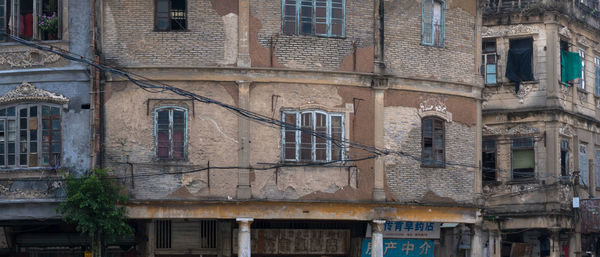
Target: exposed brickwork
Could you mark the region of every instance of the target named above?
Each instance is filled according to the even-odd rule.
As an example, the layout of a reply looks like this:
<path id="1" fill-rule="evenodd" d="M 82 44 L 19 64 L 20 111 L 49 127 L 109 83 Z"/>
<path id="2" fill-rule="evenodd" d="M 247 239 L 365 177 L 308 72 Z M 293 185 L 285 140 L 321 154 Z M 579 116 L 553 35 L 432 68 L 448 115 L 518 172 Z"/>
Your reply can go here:
<path id="1" fill-rule="evenodd" d="M 421 45 L 421 1 L 385 1 L 385 60 L 387 68 L 387 72 L 401 76 L 425 78 L 440 80 L 478 84 L 482 80 L 476 75 L 475 58 L 475 44 L 476 40 L 474 31 L 476 18 L 471 14 L 460 7 L 455 6 L 451 1 L 446 1 L 445 18 L 445 44 L 443 48 Z"/>
<path id="2" fill-rule="evenodd" d="M 224 49 L 225 31 L 222 17 L 212 7 L 209 0 L 189 1 L 187 13 L 188 19 L 188 31 L 160 32 L 154 32 L 154 1 L 148 0 L 136 0 L 124 1 L 110 0 L 104 2 L 104 16 L 103 51 L 106 61 L 113 64 L 142 66 L 148 65 L 206 66 L 219 64 L 224 59 Z"/>
<path id="3" fill-rule="evenodd" d="M 457 202 L 473 201 L 475 171 L 461 166 L 448 165 L 444 168 L 421 168 L 421 162 L 409 157 L 388 156 L 385 160 L 387 185 L 396 198 L 401 201 L 419 201 L 428 202 L 423 200 L 424 196 L 432 193 L 439 197 L 450 198 Z M 406 107 L 385 107 L 385 137 L 386 147 L 397 151 L 401 151 L 413 157 L 421 158 L 421 119 L 416 108 Z M 476 127 L 470 127 L 457 122 L 445 122 L 445 144 L 446 162 L 477 166 L 475 149 Z"/>
<path id="4" fill-rule="evenodd" d="M 303 69 L 340 70 L 344 57 L 353 53 L 353 43 L 359 48 L 371 46 L 373 42 L 373 2 L 361 0 L 346 0 L 346 27 L 345 38 L 332 38 L 312 36 L 283 35 L 281 29 L 281 1 L 263 0 L 251 0 L 251 15 L 259 19 L 262 25 L 258 33 L 258 39 L 260 44 L 267 49 L 271 47 L 271 42 L 273 42 L 275 50 L 275 56 L 279 64 L 288 68 Z"/>

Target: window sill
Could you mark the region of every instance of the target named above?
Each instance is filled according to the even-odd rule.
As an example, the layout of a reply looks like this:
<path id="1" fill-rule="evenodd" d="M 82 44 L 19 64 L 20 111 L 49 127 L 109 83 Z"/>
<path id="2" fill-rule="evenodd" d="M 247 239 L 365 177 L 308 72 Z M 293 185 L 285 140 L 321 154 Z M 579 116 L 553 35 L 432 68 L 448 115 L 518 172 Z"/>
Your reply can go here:
<path id="1" fill-rule="evenodd" d="M 161 30 L 153 29 L 153 31 L 151 32 L 164 33 L 172 32 L 177 33 L 182 33 L 189 32 L 191 31 L 187 29 L 183 30 Z"/>
<path id="2" fill-rule="evenodd" d="M 537 179 L 533 178 L 527 178 L 525 179 L 512 179 L 511 181 L 507 181 L 505 184 L 509 185 L 520 184 L 539 184 L 539 182 Z"/>
<path id="3" fill-rule="evenodd" d="M 420 43 L 421 46 L 430 47 L 442 49 L 446 49 L 445 46 L 446 45 L 440 45 L 442 46 L 436 45 L 431 45 Z"/>
<path id="4" fill-rule="evenodd" d="M 583 88 L 576 87 L 578 92 L 578 93 L 582 93 L 586 95 L 590 93 L 585 90 L 587 89 L 581 89 Z"/>
<path id="5" fill-rule="evenodd" d="M 330 39 L 346 39 L 346 37 L 344 36 L 326 36 L 322 35 L 308 34 L 284 34 L 282 35 L 288 36 L 292 36 L 309 37 L 325 38 Z"/>

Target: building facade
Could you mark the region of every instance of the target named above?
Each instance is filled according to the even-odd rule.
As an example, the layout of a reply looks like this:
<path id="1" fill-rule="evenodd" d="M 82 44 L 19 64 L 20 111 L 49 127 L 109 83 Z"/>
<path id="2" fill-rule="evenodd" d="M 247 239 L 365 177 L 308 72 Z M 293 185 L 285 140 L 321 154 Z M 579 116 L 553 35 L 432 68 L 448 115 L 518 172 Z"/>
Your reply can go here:
<path id="1" fill-rule="evenodd" d="M 75 244 L 68 243 L 68 238 L 76 233 L 75 228 L 62 223 L 55 209 L 65 194 L 60 178 L 63 172 L 81 174 L 92 166 L 90 111 L 91 102 L 89 69 L 85 65 L 64 59 L 55 54 L 26 46 L 6 35 L 2 35 L 0 45 L 0 256 L 49 256 L 43 254 L 58 254 L 70 251 Z M 89 1 L 61 0 L 1 0 L 0 5 L 0 30 L 13 36 L 67 51 L 79 56 L 90 57 L 90 22 L 91 6 Z"/>
<path id="2" fill-rule="evenodd" d="M 97 48 L 102 62 L 131 72 L 133 79 L 105 72 L 102 88 L 102 165 L 127 178 L 123 180 L 132 200 L 127 209 L 137 231 L 137 256 L 237 256 L 285 254 L 295 256 L 337 255 L 342 256 L 385 256 L 393 247 L 424 256 L 482 255 L 484 244 L 481 235 L 478 197 L 481 192 L 480 154 L 482 81 L 479 72 L 481 14 L 476 1 L 403 1 L 319 0 L 314 1 L 216 0 L 187 1 L 181 0 L 131 1 L 97 0 Z M 437 235 L 416 235 L 415 231 L 437 231 Z M 165 85 L 185 90 L 175 92 Z M 143 90 L 140 86 L 161 86 Z M 386 232 L 411 232 L 400 235 Z"/>
<path id="3" fill-rule="evenodd" d="M 597 237 L 591 229 L 583 227 L 577 199 L 591 199 L 597 196 L 600 154 L 598 146 L 598 106 L 600 40 L 599 33 L 598 1 L 554 1 L 550 0 L 522 1 L 485 1 L 482 34 L 482 72 L 485 82 L 483 93 L 483 142 L 482 147 L 483 175 L 484 217 L 489 238 L 490 256 L 508 256 L 515 252 L 532 251 L 533 256 L 597 256 Z"/>

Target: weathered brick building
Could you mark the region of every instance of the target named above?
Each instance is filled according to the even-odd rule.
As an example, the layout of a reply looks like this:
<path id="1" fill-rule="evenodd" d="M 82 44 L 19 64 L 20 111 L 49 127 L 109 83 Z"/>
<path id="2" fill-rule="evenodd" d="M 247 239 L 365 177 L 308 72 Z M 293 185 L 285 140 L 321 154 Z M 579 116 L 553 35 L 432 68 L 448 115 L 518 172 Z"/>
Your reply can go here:
<path id="1" fill-rule="evenodd" d="M 131 1 L 101 0 L 96 8 L 99 26 L 97 47 L 103 61 L 141 76 L 134 76 L 147 83 L 171 85 L 218 101 L 233 108 L 199 102 L 165 90 L 143 90 L 127 78 L 107 73 L 102 92 L 103 132 L 103 165 L 128 178 L 124 182 L 133 200 L 128 207 L 130 218 L 135 221 L 139 240 L 136 250 L 139 256 L 209 255 L 213 256 L 289 254 L 294 255 L 384 256 L 382 231 L 411 232 L 385 242 L 390 255 L 396 243 L 405 245 L 405 251 L 443 256 L 465 255 L 481 256 L 483 247 L 480 235 L 477 197 L 481 191 L 480 155 L 481 125 L 480 29 L 481 17 L 477 1 L 407 1 L 317 0 L 313 1 L 217 0 L 186 1 L 182 0 Z M 236 108 L 250 111 L 265 120 L 282 120 L 286 125 L 268 124 L 236 114 Z M 415 235 L 415 231 L 437 231 L 438 235 Z M 372 235 L 373 245 L 367 243 L 366 234 Z"/>
<path id="2" fill-rule="evenodd" d="M 483 193 L 485 201 L 484 215 L 489 233 L 490 256 L 508 256 L 511 251 L 532 250 L 532 256 L 597 256 L 596 236 L 592 233 L 599 231 L 597 227 L 582 226 L 580 222 L 588 222 L 590 217 L 583 217 L 575 199 L 593 199 L 598 196 L 600 152 L 598 137 L 598 98 L 600 86 L 600 49 L 599 18 L 597 14 L 598 1 L 555 1 L 551 0 L 519 1 L 485 1 L 482 34 L 482 70 L 486 84 L 483 93 Z"/>

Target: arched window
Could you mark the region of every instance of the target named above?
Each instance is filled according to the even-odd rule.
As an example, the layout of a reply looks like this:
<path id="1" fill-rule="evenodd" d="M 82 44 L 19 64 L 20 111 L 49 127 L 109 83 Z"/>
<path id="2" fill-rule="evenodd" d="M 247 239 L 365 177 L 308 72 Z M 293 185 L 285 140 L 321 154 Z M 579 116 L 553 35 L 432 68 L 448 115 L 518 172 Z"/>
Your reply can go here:
<path id="1" fill-rule="evenodd" d="M 445 157 L 445 122 L 443 119 L 436 117 L 426 117 L 422 119 L 422 165 L 426 167 L 444 167 Z"/>
<path id="2" fill-rule="evenodd" d="M 157 159 L 167 159 L 180 160 L 186 158 L 187 134 L 187 109 L 179 107 L 163 107 L 155 109 L 155 146 Z"/>
<path id="3" fill-rule="evenodd" d="M 50 104 L 19 104 L 10 106 L 4 106 L 0 108 L 0 166 L 5 167 L 59 167 L 61 158 L 61 111 L 58 106 Z"/>

